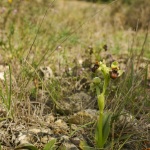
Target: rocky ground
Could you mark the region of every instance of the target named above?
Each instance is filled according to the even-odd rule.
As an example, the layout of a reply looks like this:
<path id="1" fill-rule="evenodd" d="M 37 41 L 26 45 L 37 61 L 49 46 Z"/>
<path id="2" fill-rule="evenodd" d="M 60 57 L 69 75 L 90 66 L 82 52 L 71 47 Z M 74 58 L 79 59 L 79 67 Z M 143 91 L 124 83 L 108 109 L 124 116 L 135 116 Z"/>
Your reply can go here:
<path id="1" fill-rule="evenodd" d="M 0 143 L 3 150 L 8 150 L 23 149 L 24 144 L 29 143 L 34 145 L 39 149 L 43 149 L 44 145 L 53 139 L 56 139 L 56 150 L 83 150 L 83 143 L 86 142 L 90 150 L 95 150 L 95 130 L 98 113 L 98 106 L 95 91 L 92 91 L 91 86 L 92 80 L 95 75 L 92 71 L 95 62 L 104 59 L 109 67 L 113 61 L 118 60 L 121 70 L 124 70 L 124 74 L 116 80 L 112 80 L 106 92 L 106 110 L 113 113 L 110 135 L 106 144 L 106 150 L 149 150 L 150 146 L 150 114 L 149 110 L 150 104 L 150 65 L 149 40 L 147 27 L 143 24 L 148 22 L 144 14 L 148 14 L 149 10 L 144 8 L 149 5 L 149 0 L 146 3 L 138 4 L 141 8 L 141 16 L 142 20 L 139 20 L 139 31 L 134 30 L 135 24 L 139 10 L 135 5 L 135 12 L 133 7 L 127 6 L 120 2 L 108 5 L 104 4 L 89 3 L 85 1 L 73 1 L 61 0 L 50 4 L 46 1 L 39 0 L 35 1 L 25 1 L 15 0 L 17 1 L 1 2 L 0 11 L 2 15 L 0 18 L 0 113 Z M 131 28 L 126 23 L 133 20 Z M 103 77 L 99 74 L 99 75 L 103 83 Z M 134 22 L 132 16 L 135 16 Z"/>
<path id="2" fill-rule="evenodd" d="M 2 150 L 10 150 L 16 147 L 21 144 L 27 143 L 31 143 L 40 149 L 49 141 L 53 139 L 57 139 L 57 149 L 62 150 L 65 148 L 68 150 L 82 150 L 81 144 L 80 146 L 81 141 L 86 141 L 91 148 L 94 147 L 94 130 L 96 121 L 98 116 L 97 103 L 96 98 L 90 90 L 91 77 L 92 73 L 88 73 L 88 76 L 84 76 L 90 71 L 90 67 L 86 62 L 86 58 L 81 65 L 77 67 L 69 69 L 74 70 L 75 74 L 73 78 L 65 72 L 64 76 L 55 76 L 56 73 L 52 71 L 51 67 L 40 67 L 37 73 L 41 76 L 42 82 L 38 80 L 37 90 L 36 94 L 31 93 L 29 98 L 30 98 L 28 103 L 18 101 L 15 109 L 18 116 L 10 117 L 8 116 L 9 112 L 8 113 L 1 103 L 0 108 L 0 114 L 1 118 L 0 125 L 0 139 L 2 146 Z M 137 134 L 135 135 L 131 135 L 133 141 L 138 139 L 137 135 L 142 133 L 145 138 L 143 142 L 143 148 L 148 147 L 149 143 L 146 138 L 148 134 L 150 128 L 150 124 L 143 118 L 138 119 L 134 117 L 131 113 L 124 109 L 122 112 L 125 115 L 120 115 L 115 124 L 115 138 L 119 137 L 119 133 L 123 132 L 122 136 L 133 130 Z M 60 89 L 62 95 L 58 98 L 61 100 L 54 102 L 50 94 L 42 88 L 43 81 L 47 87 L 53 80 L 57 80 L 57 84 L 59 83 L 62 89 Z M 132 144 L 128 143 L 123 146 L 122 150 L 132 150 L 136 148 L 137 144 Z M 126 58 L 120 58 L 121 67 L 125 69 L 126 65 Z M 6 67 L 2 67 L 1 72 L 3 72 L 9 68 L 5 66 Z M 147 81 L 147 90 L 149 90 L 149 81 L 150 77 Z M 105 57 L 106 58 L 111 57 L 106 52 Z M 146 59 L 143 65 L 150 60 Z M 1 82 L 5 82 L 3 78 L 1 78 Z M 19 116 L 19 113 L 23 115 Z M 143 120 L 141 124 L 141 119 Z M 110 61 L 109 59 L 106 60 Z"/>

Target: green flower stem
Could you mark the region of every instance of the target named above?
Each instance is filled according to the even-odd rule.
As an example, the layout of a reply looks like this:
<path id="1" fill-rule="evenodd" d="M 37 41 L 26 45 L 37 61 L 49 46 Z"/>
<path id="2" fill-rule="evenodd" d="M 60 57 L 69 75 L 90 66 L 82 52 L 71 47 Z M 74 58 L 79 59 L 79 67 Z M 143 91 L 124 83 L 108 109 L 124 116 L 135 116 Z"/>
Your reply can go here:
<path id="1" fill-rule="evenodd" d="M 104 103 L 104 95 L 102 92 L 100 95 L 100 90 L 98 86 L 96 86 L 96 90 L 98 101 L 99 111 L 98 126 L 97 125 L 98 133 L 98 139 L 97 144 L 99 148 L 103 148 L 103 117 Z"/>
<path id="2" fill-rule="evenodd" d="M 99 111 L 98 126 L 98 146 L 99 148 L 103 148 L 104 143 L 103 142 L 103 120 L 104 110 L 105 102 L 105 98 L 103 93 L 102 92 L 99 96 L 98 94 L 98 101 Z"/>
<path id="3" fill-rule="evenodd" d="M 110 77 L 106 74 L 105 73 L 104 78 L 103 91 L 102 93 L 105 94 L 106 90 L 106 89 L 108 86 L 110 79 Z"/>
<path id="4" fill-rule="evenodd" d="M 99 130 L 99 140 L 98 145 L 99 143 L 99 148 L 103 148 L 103 112 L 100 112 L 99 117 L 99 123 L 98 124 L 99 128 L 98 126 Z"/>

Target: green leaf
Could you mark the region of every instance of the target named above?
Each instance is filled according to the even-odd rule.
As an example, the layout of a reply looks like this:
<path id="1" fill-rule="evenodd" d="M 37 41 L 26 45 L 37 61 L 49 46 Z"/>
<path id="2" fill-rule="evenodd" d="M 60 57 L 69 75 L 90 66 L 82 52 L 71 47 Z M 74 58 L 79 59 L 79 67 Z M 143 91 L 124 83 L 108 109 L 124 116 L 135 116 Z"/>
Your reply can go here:
<path id="1" fill-rule="evenodd" d="M 95 136 L 96 146 L 98 148 L 103 148 L 103 144 L 104 146 L 103 141 L 103 120 L 104 116 L 103 115 L 105 114 L 101 113 L 100 112 L 98 120 L 97 125 Z"/>
<path id="2" fill-rule="evenodd" d="M 29 150 L 38 150 L 35 146 L 29 143 L 24 143 L 26 144 L 22 144 L 15 148 L 14 150 L 28 149 Z"/>
<path id="3" fill-rule="evenodd" d="M 96 150 L 92 147 L 89 147 L 85 141 L 80 141 L 80 142 L 79 146 L 81 150 Z"/>
<path id="4" fill-rule="evenodd" d="M 53 139 L 45 145 L 43 150 L 53 150 L 55 146 L 56 140 L 57 139 Z"/>
<path id="5" fill-rule="evenodd" d="M 110 126 L 111 118 L 112 117 L 111 113 L 105 113 L 103 117 L 103 144 L 105 144 L 107 140 L 110 130 Z"/>

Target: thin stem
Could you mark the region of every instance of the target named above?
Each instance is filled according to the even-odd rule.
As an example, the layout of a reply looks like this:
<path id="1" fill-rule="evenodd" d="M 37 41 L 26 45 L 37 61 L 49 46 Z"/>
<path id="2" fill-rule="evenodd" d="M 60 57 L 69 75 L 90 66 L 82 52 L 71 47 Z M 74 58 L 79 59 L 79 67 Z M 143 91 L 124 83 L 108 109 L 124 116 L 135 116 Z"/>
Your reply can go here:
<path id="1" fill-rule="evenodd" d="M 12 91 L 12 83 L 11 72 L 11 68 L 9 64 L 9 83 L 10 81 L 9 89 L 8 102 L 8 109 L 10 110 L 11 105 L 11 101 Z"/>

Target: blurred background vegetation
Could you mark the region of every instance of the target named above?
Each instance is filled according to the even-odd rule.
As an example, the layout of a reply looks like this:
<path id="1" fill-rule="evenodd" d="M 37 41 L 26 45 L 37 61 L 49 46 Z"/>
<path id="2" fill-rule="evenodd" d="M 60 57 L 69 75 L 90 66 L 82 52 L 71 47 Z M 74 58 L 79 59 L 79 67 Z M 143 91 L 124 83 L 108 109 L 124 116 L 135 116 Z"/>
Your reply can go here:
<path id="1" fill-rule="evenodd" d="M 126 27 L 128 26 L 134 28 L 135 28 L 138 23 L 138 28 L 146 28 L 148 25 L 149 20 L 150 22 L 150 0 L 119 0 L 117 1 L 115 0 L 116 1 L 114 7 L 113 5 L 112 11 L 111 13 L 112 17 L 116 15 L 118 13 L 122 14 L 122 21 Z M 82 0 L 85 1 L 91 2 L 104 3 L 110 3 L 114 1 L 114 0 Z M 125 7 L 125 8 L 122 7 L 126 6 Z"/>

